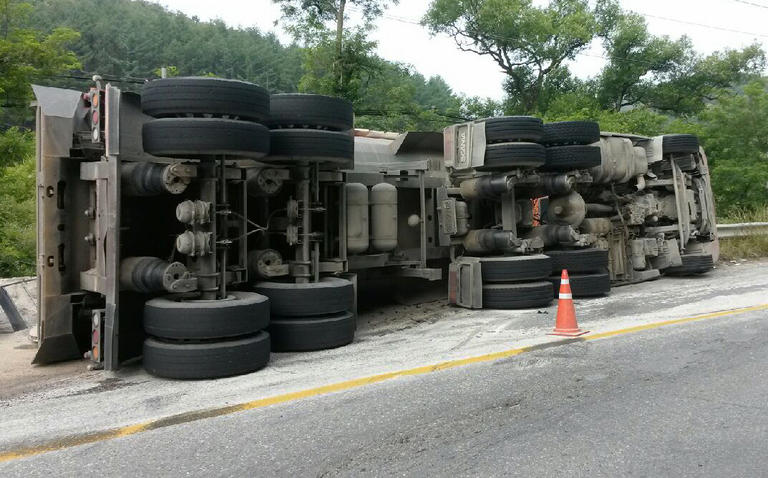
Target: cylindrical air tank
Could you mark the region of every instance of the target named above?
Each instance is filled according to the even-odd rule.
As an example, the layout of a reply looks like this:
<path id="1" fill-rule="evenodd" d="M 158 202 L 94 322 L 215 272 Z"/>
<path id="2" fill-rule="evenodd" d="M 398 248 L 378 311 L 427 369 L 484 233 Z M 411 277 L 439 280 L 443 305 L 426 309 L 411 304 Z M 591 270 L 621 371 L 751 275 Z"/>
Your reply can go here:
<path id="1" fill-rule="evenodd" d="M 377 251 L 391 251 L 397 247 L 398 230 L 397 197 L 397 188 L 389 183 L 380 183 L 372 187 L 370 195 L 372 228 L 372 247 Z"/>
<path id="2" fill-rule="evenodd" d="M 345 185 L 347 208 L 347 253 L 356 254 L 364 252 L 369 248 L 369 193 L 367 187 L 360 183 L 348 183 Z"/>

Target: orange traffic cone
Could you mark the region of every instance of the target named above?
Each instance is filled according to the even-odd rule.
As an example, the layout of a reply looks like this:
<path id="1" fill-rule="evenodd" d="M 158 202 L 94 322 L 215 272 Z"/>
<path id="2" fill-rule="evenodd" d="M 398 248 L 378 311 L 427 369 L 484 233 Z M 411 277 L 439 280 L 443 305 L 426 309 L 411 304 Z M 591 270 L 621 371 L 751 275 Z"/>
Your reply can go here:
<path id="1" fill-rule="evenodd" d="M 576 318 L 569 278 L 567 270 L 563 269 L 561 277 L 559 296 L 558 309 L 555 328 L 549 335 L 553 335 L 569 337 L 577 337 L 587 333 L 590 331 L 582 331 L 578 326 Z"/>

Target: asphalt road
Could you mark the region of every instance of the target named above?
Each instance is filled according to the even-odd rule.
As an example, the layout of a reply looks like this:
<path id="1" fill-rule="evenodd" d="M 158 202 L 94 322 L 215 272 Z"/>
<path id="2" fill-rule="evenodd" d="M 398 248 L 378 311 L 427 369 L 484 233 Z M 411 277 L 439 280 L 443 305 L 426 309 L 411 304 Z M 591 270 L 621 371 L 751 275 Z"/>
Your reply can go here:
<path id="1" fill-rule="evenodd" d="M 205 419 L 0 464 L 1 476 L 81 476 L 88 473 L 109 476 L 191 475 L 196 476 L 510 476 L 760 476 L 768 471 L 768 313 L 764 310 L 591 341 L 551 347 L 502 360 L 384 382 L 347 391 L 209 419 Z"/>

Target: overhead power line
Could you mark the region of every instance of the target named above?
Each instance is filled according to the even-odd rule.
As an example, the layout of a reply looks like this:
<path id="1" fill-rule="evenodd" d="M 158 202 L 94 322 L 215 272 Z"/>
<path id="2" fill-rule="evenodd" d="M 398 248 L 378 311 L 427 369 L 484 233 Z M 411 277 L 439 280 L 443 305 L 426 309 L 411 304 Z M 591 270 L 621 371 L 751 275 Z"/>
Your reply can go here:
<path id="1" fill-rule="evenodd" d="M 768 34 L 762 33 L 750 32 L 722 27 L 718 26 L 694 22 L 673 18 L 661 16 L 638 12 L 630 11 L 630 13 L 634 13 L 643 17 L 650 18 L 704 28 L 727 32 L 759 37 L 768 38 Z M 403 23 L 415 25 L 422 25 L 419 21 L 413 19 L 383 14 L 383 18 Z M 742 3 L 768 9 L 768 6 L 758 4 L 744 0 L 732 0 Z M 499 40 L 504 40 L 509 38 L 490 35 L 487 36 Z"/>
<path id="2" fill-rule="evenodd" d="M 768 34 L 764 34 L 760 33 L 750 32 L 722 27 L 717 26 L 682 20 L 648 14 L 638 13 L 640 15 L 650 18 L 674 22 L 682 24 L 700 27 L 715 30 L 760 37 L 768 38 Z"/>
<path id="3" fill-rule="evenodd" d="M 415 25 L 421 25 L 420 21 L 413 19 L 405 17 L 392 15 L 388 14 L 382 14 L 381 17 L 404 23 Z M 347 5 L 346 9 L 356 13 L 363 13 L 362 9 L 352 6 Z"/>
<path id="4" fill-rule="evenodd" d="M 734 2 L 743 4 L 760 8 L 768 9 L 768 5 L 760 4 L 745 0 L 733 0 Z"/>
<path id="5" fill-rule="evenodd" d="M 631 12 L 641 16 L 662 20 L 716 30 L 759 37 L 768 38 L 768 34 L 749 32 L 693 22 L 672 18 L 636 12 Z M 646 60 L 642 60 L 633 58 L 601 55 L 583 52 L 579 52 L 575 55 L 580 56 L 604 59 L 606 60 L 651 65 L 656 64 Z M 391 20 L 414 25 L 421 25 L 420 23 L 412 19 L 400 17 L 385 14 L 381 17 Z M 512 38 L 495 35 L 487 35 L 488 38 L 504 41 Z M 746 0 L 733 0 L 748 3 L 752 4 Z M 768 6 L 754 5 L 768 8 Z"/>

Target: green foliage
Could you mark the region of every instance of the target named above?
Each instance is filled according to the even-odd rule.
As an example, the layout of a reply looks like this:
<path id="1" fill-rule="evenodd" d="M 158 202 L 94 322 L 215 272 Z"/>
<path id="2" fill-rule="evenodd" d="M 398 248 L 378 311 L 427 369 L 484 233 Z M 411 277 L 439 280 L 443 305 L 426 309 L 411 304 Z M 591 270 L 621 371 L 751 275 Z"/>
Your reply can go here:
<path id="1" fill-rule="evenodd" d="M 700 116 L 700 135 L 707 151 L 713 179 L 713 185 L 720 210 L 725 214 L 731 214 L 738 211 L 754 209 L 768 204 L 768 79 L 753 80 L 743 88 L 743 92 L 722 97 L 717 103 L 706 110 Z"/>
<path id="2" fill-rule="evenodd" d="M 179 76 L 179 71 L 177 67 L 172 65 L 166 67 L 166 77 L 169 78 L 175 77 Z M 154 75 L 158 77 L 162 77 L 162 70 L 163 66 L 154 70 Z"/>
<path id="3" fill-rule="evenodd" d="M 10 144 L 18 144 L 20 138 L 25 139 L 28 144 L 11 150 L 13 156 L 3 156 L 4 160 L 0 168 L 0 240 L 0 277 L 8 277 L 30 275 L 34 274 L 36 240 L 35 225 L 35 178 L 34 141 L 31 135 L 10 131 L 5 133 L 0 133 L 0 147 Z M 9 150 L 3 149 L 2 154 L 8 154 Z M 8 139 L 9 133 L 14 138 Z"/>
<path id="4" fill-rule="evenodd" d="M 57 26 L 66 26 L 81 32 L 80 40 L 72 46 L 86 71 L 105 75 L 141 79 L 159 76 L 159 67 L 175 65 L 179 76 L 213 75 L 251 81 L 278 92 L 297 91 L 298 81 L 302 74 L 302 51 L 298 46 L 282 46 L 275 35 L 263 33 L 255 28 L 237 29 L 228 27 L 220 20 L 207 22 L 175 12 L 171 12 L 156 4 L 143 0 L 30 0 L 36 8 L 31 15 L 32 25 L 41 31 Z M 54 84 L 82 88 L 84 82 L 76 83 L 57 80 Z M 120 85 L 125 89 L 140 89 L 140 83 Z"/>
<path id="5" fill-rule="evenodd" d="M 31 0 L 36 7 L 30 18 L 35 26 L 42 30 L 63 24 L 84 32 L 72 48 L 82 60 L 84 69 L 90 72 L 135 79 L 140 83 L 122 83 L 120 88 L 139 90 L 141 78 L 160 77 L 160 67 L 167 66 L 169 76 L 211 75 L 248 80 L 262 85 L 274 92 L 302 91 L 338 95 L 351 99 L 357 110 L 368 114 L 357 116 L 360 127 L 400 129 L 410 128 L 437 130 L 460 119 L 440 116 L 446 112 L 459 116 L 461 98 L 453 94 L 441 78 L 427 79 L 413 72 L 411 68 L 394 64 L 374 56 L 373 45 L 359 29 L 346 29 L 343 51 L 344 88 L 339 91 L 333 74 L 337 60 L 332 28 L 323 25 L 323 32 L 314 31 L 311 48 L 281 45 L 272 34 L 263 34 L 255 29 L 235 29 L 227 27 L 220 21 L 202 22 L 179 13 L 172 13 L 155 4 L 144 1 L 112 0 Z M 87 85 L 87 81 L 53 78 L 47 84 L 80 89 Z M 378 15 L 377 10 L 358 2 L 348 3 L 357 12 L 368 7 L 370 19 Z M 385 103 L 387 97 L 397 98 L 394 104 Z M 393 113 L 394 118 L 384 118 Z"/>
<path id="6" fill-rule="evenodd" d="M 312 47 L 305 50 L 303 61 L 304 74 L 299 83 L 299 91 L 331 95 L 348 99 L 354 104 L 359 104 L 362 98 L 361 93 L 364 83 L 380 73 L 381 63 L 373 54 L 375 43 L 367 40 L 364 32 L 360 30 L 345 32 L 341 52 L 341 58 L 337 56 L 337 43 L 328 32 L 319 33 L 320 41 Z"/>
<path id="7" fill-rule="evenodd" d="M 5 103 L 20 106 L 15 112 L 3 111 L 4 121 L 24 121 L 31 92 L 30 84 L 47 76 L 80 67 L 73 53 L 66 48 L 79 37 L 72 29 L 58 27 L 47 29 L 50 33 L 45 34 L 30 27 L 28 22 L 33 7 L 28 3 L 15 0 L 0 0 L 0 91 Z M 34 271 L 35 245 L 35 185 L 34 134 L 14 127 L 0 133 L 0 276 L 31 275 Z"/>
<path id="8" fill-rule="evenodd" d="M 454 94 L 442 78 L 436 77 L 428 79 L 412 71 L 411 67 L 386 61 L 374 54 L 376 43 L 368 39 L 373 20 L 382 14 L 386 5 L 399 3 L 395 0 L 272 0 L 280 6 L 287 29 L 306 44 L 302 65 L 304 73 L 299 83 L 299 91 L 343 97 L 352 102 L 356 112 L 356 127 L 393 131 L 420 130 L 439 130 L 447 125 L 461 120 L 461 99 Z M 363 25 L 349 28 L 346 24 L 348 10 L 362 13 Z"/>
<path id="9" fill-rule="evenodd" d="M 422 22 L 434 33 L 446 33 L 454 38 L 459 49 L 491 57 L 506 73 L 505 88 L 507 95 L 504 107 L 505 114 L 550 114 L 551 108 L 562 109 L 562 96 L 593 96 L 599 109 L 619 112 L 626 108 L 646 107 L 674 115 L 688 115 L 700 113 L 707 105 L 765 68 L 765 56 L 759 44 L 739 50 L 726 50 L 705 56 L 697 54 L 686 36 L 676 40 L 650 34 L 643 16 L 622 11 L 616 0 L 598 0 L 591 6 L 587 0 L 552 0 L 542 7 L 530 0 L 433 0 Z M 596 38 L 602 38 L 609 62 L 597 78 L 585 83 L 573 77 L 565 62 L 573 59 Z M 624 118 L 607 115 L 607 119 L 622 122 Z"/>
<path id="10" fill-rule="evenodd" d="M 22 130 L 16 127 L 13 127 L 0 134 L 0 167 L 16 165 L 25 159 L 33 156 L 35 151 L 34 133 L 30 131 Z"/>
<path id="11" fill-rule="evenodd" d="M 379 60 L 378 75 L 364 84 L 360 94 L 362 99 L 356 109 L 356 127 L 389 131 L 438 131 L 450 124 L 462 121 L 461 114 L 462 102 L 451 90 L 442 78 L 434 77 L 427 80 L 407 65 L 399 65 Z"/>
<path id="12" fill-rule="evenodd" d="M 662 134 L 668 131 L 671 120 L 668 116 L 656 112 L 646 107 L 642 106 L 621 112 L 603 109 L 597 99 L 583 92 L 571 92 L 554 99 L 547 113 L 542 116 L 547 122 L 577 120 L 584 120 L 597 121 L 603 131 L 617 132 L 651 136 Z"/>
<path id="13" fill-rule="evenodd" d="M 3 120 L 8 123 L 22 123 L 28 115 L 28 106 L 31 95 L 30 84 L 51 75 L 80 66 L 74 54 L 68 50 L 68 46 L 78 38 L 78 33 L 70 29 L 54 26 L 43 30 L 47 33 L 30 28 L 29 18 L 33 8 L 29 3 L 16 0 L 0 0 L 0 94 L 3 98 L 1 103 L 14 108 L 2 112 Z"/>
<path id="14" fill-rule="evenodd" d="M 342 97 L 356 104 L 361 100 L 359 93 L 363 82 L 377 73 L 376 69 L 379 63 L 373 53 L 376 43 L 367 39 L 367 35 L 373 27 L 371 22 L 382 14 L 386 4 L 397 4 L 399 0 L 272 0 L 280 5 L 287 30 L 292 33 L 297 40 L 302 40 L 306 46 L 303 64 L 304 74 L 300 82 L 300 90 Z M 363 24 L 353 28 L 347 27 L 348 11 L 354 9 L 362 14 Z"/>
<path id="15" fill-rule="evenodd" d="M 746 85 L 741 93 L 723 97 L 714 105 L 701 114 L 700 118 L 704 126 L 703 134 L 709 154 L 719 158 L 733 158 L 737 159 L 754 158 L 760 161 L 765 161 L 768 150 L 768 83 L 766 79 L 752 81 Z"/>
<path id="16" fill-rule="evenodd" d="M 713 167 L 711 171 L 712 182 L 719 214 L 731 215 L 739 211 L 751 210 L 762 205 L 768 204 L 768 165 L 763 162 L 730 160 L 726 160 Z"/>
<path id="17" fill-rule="evenodd" d="M 563 62 L 572 59 L 590 43 L 603 29 L 598 13 L 605 2 L 598 0 L 596 9 L 591 9 L 587 0 L 552 0 L 545 6 L 535 6 L 531 0 L 433 0 L 422 22 L 435 34 L 446 33 L 453 37 L 461 50 L 488 56 L 494 60 L 507 75 L 506 88 L 508 98 L 507 113 L 524 113 L 543 109 L 540 101 L 545 91 L 551 91 L 571 77 Z"/>
<path id="18" fill-rule="evenodd" d="M 503 115 L 503 104 L 490 98 L 469 97 L 463 99 L 463 103 L 461 109 L 461 115 L 469 119 L 479 119 Z"/>
<path id="19" fill-rule="evenodd" d="M 311 45 L 315 43 L 317 33 L 328 30 L 332 22 L 334 32 L 343 31 L 345 22 L 348 18 L 348 10 L 353 10 L 360 13 L 366 26 L 370 26 L 371 22 L 380 16 L 388 4 L 397 4 L 400 0 L 271 0 L 276 4 L 280 5 L 286 29 L 298 39 L 304 40 L 306 44 Z"/>
<path id="20" fill-rule="evenodd" d="M 618 132 L 650 136 L 654 136 L 666 133 L 670 121 L 668 117 L 657 113 L 645 107 L 640 107 L 624 112 L 606 111 L 602 111 L 597 119 L 604 131 Z"/>
<path id="21" fill-rule="evenodd" d="M 644 103 L 659 110 L 676 115 L 696 114 L 704 110 L 707 104 L 718 99 L 740 84 L 763 71 L 766 65 L 765 54 L 760 45 L 753 45 L 740 50 L 726 50 L 702 57 L 690 49 L 686 52 L 685 59 L 678 64 L 669 72 L 658 78 L 656 83 L 648 92 L 647 98 L 641 99 Z"/>
<path id="22" fill-rule="evenodd" d="M 671 73 L 685 60 L 691 49 L 690 42 L 685 36 L 674 42 L 667 37 L 655 37 L 648 32 L 645 18 L 636 14 L 618 14 L 611 29 L 606 33 L 604 44 L 610 62 L 603 70 L 599 78 L 598 98 L 602 107 L 618 111 L 627 106 L 633 106 L 647 99 L 649 92 L 662 76 Z"/>

